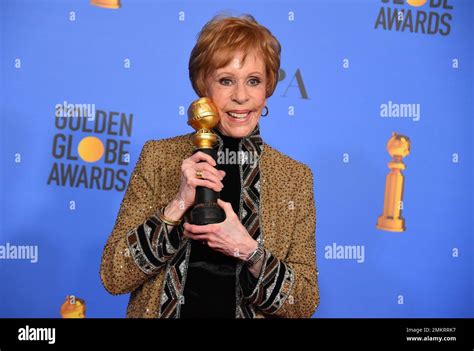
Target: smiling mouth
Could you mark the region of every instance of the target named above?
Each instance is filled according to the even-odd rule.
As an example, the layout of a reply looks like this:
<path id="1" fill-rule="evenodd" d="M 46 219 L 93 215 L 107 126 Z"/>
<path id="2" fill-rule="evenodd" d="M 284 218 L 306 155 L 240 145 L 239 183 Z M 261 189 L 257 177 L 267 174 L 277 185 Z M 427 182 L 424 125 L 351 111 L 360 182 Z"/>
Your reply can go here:
<path id="1" fill-rule="evenodd" d="M 241 111 L 237 112 L 233 111 L 228 111 L 227 114 L 229 116 L 233 119 L 240 120 L 244 120 L 248 118 L 250 116 L 251 112 L 252 111 Z"/>

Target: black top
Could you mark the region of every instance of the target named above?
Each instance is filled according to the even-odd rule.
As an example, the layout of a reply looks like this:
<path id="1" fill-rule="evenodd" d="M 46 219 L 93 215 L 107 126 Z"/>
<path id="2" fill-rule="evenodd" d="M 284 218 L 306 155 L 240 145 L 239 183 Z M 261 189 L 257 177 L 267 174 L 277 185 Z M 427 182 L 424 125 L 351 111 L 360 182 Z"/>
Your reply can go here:
<path id="1" fill-rule="evenodd" d="M 184 299 L 180 314 L 182 318 L 235 318 L 236 310 L 236 271 L 237 259 L 220 253 L 197 241 L 191 240 L 191 251 L 183 295 Z M 217 168 L 227 172 L 222 181 L 224 186 L 220 194 L 221 199 L 232 204 L 234 212 L 239 213 L 241 187 L 239 165 L 222 162 L 218 162 Z M 222 153 L 226 154 L 226 149 L 237 153 L 241 138 L 234 138 L 222 135 L 219 131 L 215 130 L 222 139 L 223 143 Z"/>

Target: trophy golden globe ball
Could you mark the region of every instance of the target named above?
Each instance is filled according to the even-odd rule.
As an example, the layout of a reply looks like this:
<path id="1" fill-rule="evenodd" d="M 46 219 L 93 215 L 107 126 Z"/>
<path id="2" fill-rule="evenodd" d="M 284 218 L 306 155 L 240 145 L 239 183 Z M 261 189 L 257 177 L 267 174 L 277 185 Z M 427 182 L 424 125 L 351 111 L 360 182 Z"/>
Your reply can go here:
<path id="1" fill-rule="evenodd" d="M 217 141 L 217 136 L 210 130 L 213 128 L 219 123 L 219 116 L 217 108 L 210 98 L 204 97 L 192 102 L 188 110 L 188 124 L 197 132 L 192 136 L 192 141 L 195 146 L 200 149 L 212 148 Z"/>
<path id="2" fill-rule="evenodd" d="M 219 116 L 217 108 L 213 102 L 208 97 L 204 97 L 192 102 L 188 110 L 188 124 L 192 126 L 196 130 L 205 129 L 209 130 L 213 128 L 218 124 L 219 120 Z"/>
<path id="3" fill-rule="evenodd" d="M 62 318 L 85 318 L 85 302 L 83 299 L 77 298 L 74 299 L 74 303 L 71 301 L 70 296 L 66 296 L 66 300 L 61 306 L 60 313 Z"/>
<path id="4" fill-rule="evenodd" d="M 398 134 L 394 132 L 392 135 L 392 137 L 388 140 L 387 145 L 387 150 L 391 157 L 403 158 L 407 156 L 409 154 L 410 150 L 410 139 L 407 137 L 403 135 Z"/>

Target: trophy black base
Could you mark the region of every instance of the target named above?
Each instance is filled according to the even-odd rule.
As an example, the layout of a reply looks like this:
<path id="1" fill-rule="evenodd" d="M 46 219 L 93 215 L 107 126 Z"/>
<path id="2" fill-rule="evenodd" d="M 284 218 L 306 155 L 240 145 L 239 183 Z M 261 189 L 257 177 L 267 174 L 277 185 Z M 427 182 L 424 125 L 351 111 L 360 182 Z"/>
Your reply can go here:
<path id="1" fill-rule="evenodd" d="M 218 223 L 225 221 L 225 215 L 224 211 L 220 208 L 218 204 L 213 202 L 208 202 L 206 203 L 200 203 L 194 206 L 189 215 L 189 223 L 197 225 L 204 225 Z"/>

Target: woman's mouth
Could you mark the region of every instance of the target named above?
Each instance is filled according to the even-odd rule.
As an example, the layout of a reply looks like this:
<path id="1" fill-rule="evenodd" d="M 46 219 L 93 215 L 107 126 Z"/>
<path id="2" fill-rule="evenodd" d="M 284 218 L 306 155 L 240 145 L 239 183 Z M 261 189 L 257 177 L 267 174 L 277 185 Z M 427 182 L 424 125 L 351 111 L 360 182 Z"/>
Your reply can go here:
<path id="1" fill-rule="evenodd" d="M 227 115 L 231 117 L 231 119 L 240 122 L 244 122 L 248 120 L 251 114 L 251 111 L 249 110 L 241 110 L 237 111 L 229 111 L 228 110 Z"/>

